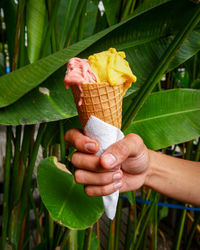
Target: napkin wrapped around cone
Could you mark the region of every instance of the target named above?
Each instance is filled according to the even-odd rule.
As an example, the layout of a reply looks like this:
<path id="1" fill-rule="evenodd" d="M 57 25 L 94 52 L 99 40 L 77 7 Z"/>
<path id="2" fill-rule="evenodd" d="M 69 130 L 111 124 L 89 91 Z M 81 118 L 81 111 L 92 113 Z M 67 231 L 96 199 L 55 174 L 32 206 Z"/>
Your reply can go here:
<path id="1" fill-rule="evenodd" d="M 136 79 L 131 70 L 127 61 L 123 59 L 125 58 L 125 52 L 118 52 L 112 48 L 107 51 L 95 54 L 91 56 L 87 59 L 73 58 L 68 62 L 67 70 L 65 78 L 65 85 L 67 89 L 70 87 L 72 91 L 76 105 L 80 121 L 85 134 L 94 139 L 99 141 L 101 150 L 96 154 L 100 155 L 109 146 L 118 140 L 123 138 L 123 133 L 120 131 L 122 119 L 122 105 L 123 97 L 126 91 Z M 113 219 L 115 215 L 119 191 L 107 196 L 103 196 L 104 205 L 107 216 L 111 219 Z M 110 141 L 105 142 L 107 136 L 109 139 L 108 135 L 112 135 Z"/>

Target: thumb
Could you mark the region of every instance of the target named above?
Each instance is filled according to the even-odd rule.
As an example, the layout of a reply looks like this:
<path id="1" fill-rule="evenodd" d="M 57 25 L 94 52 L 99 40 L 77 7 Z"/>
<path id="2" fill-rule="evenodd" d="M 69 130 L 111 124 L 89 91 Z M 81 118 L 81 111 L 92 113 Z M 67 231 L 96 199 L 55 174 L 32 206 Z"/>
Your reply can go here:
<path id="1" fill-rule="evenodd" d="M 107 169 L 111 169 L 117 167 L 119 167 L 122 163 L 124 161 L 129 157 L 136 157 L 141 154 L 145 147 L 145 146 L 141 137 L 135 134 L 131 133 L 131 134 L 126 135 L 123 139 L 113 144 L 104 151 L 100 158 L 100 163 L 103 168 Z"/>

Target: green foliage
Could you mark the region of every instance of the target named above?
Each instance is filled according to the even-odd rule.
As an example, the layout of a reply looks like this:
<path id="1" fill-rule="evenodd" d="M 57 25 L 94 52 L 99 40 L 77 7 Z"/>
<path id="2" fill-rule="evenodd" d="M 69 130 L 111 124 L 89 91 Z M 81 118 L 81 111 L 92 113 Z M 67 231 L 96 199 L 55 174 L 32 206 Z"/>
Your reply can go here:
<path id="1" fill-rule="evenodd" d="M 84 229 L 95 223 L 102 214 L 103 212 L 103 206 L 102 199 L 94 197 L 92 198 L 87 196 L 84 192 L 83 186 L 75 183 L 74 178 L 72 174 L 67 172 L 64 165 L 60 165 L 56 163 L 56 159 L 52 157 L 42 160 L 38 167 L 38 171 L 37 178 L 41 197 L 53 219 L 58 223 L 67 227 L 71 229 Z"/>
<path id="2" fill-rule="evenodd" d="M 103 212 L 102 202 L 100 198 L 90 198 L 86 196 L 81 185 L 75 184 L 73 175 L 66 172 L 67 167 L 73 174 L 74 168 L 70 162 L 73 149 L 64 143 L 64 131 L 74 127 L 81 128 L 71 91 L 65 89 L 63 81 L 67 62 L 71 57 L 77 56 L 84 58 L 93 53 L 114 47 L 118 50 L 124 50 L 132 70 L 137 75 L 137 81 L 128 91 L 124 98 L 123 111 L 123 129 L 125 133 L 138 133 L 149 148 L 156 150 L 199 137 L 200 109 L 200 70 L 199 66 L 200 34 L 199 24 L 200 18 L 200 6 L 197 1 L 179 0 L 136 0 L 124 1 L 102 0 L 105 9 L 101 14 L 98 8 L 99 0 L 54 0 L 40 1 L 32 0 L 4 1 L 0 3 L 1 10 L 0 33 L 0 124 L 8 125 L 6 155 L 5 159 L 3 207 L 1 249 L 5 249 L 5 245 L 11 245 L 12 249 L 26 249 L 33 231 L 29 225 L 29 213 L 32 208 L 36 219 L 36 230 L 42 241 L 35 242 L 35 249 L 75 249 L 100 249 L 100 237 L 92 232 L 92 226 L 95 222 L 98 230 L 98 221 Z M 156 203 L 159 198 L 156 192 L 146 191 L 142 189 L 140 195 L 143 199 L 152 200 L 155 204 L 136 207 L 135 192 L 128 193 L 129 203 L 129 226 L 126 247 L 132 249 L 145 248 L 149 226 L 152 232 L 151 244 L 153 249 L 157 249 L 158 226 L 163 217 L 167 216 L 167 211 L 163 209 L 159 211 Z M 44 159 L 39 163 L 37 180 L 42 200 L 36 202 L 33 195 L 36 188 L 32 183 L 33 172 L 40 145 Z M 120 201 L 116 222 L 111 223 L 111 232 L 109 244 L 118 246 L 122 201 Z M 184 213 L 178 237 L 177 246 L 180 246 L 186 218 Z M 187 152 L 187 156 L 194 153 L 193 147 L 199 149 L 199 144 L 192 143 L 192 147 Z M 55 161 L 55 156 L 66 165 L 61 171 L 59 163 Z M 195 221 L 190 234 L 190 246 L 194 233 Z M 5 74 L 8 58 L 11 73 Z M 199 159 L 199 152 L 193 158 Z"/>
<path id="3" fill-rule="evenodd" d="M 197 138 L 200 133 L 200 91 L 189 89 L 180 89 L 176 90 L 172 90 L 156 92 L 149 97 L 136 117 L 129 127 L 125 130 L 125 134 L 127 134 L 134 131 L 134 133 L 139 134 L 143 139 L 146 145 L 150 148 L 156 150 L 167 147 L 174 144 L 178 144 L 182 142 Z"/>

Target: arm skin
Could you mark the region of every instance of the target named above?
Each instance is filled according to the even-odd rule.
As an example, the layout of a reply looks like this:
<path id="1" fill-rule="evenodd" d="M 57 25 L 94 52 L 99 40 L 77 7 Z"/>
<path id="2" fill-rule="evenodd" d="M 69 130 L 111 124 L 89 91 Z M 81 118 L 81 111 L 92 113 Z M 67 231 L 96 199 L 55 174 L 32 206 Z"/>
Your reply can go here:
<path id="1" fill-rule="evenodd" d="M 145 185 L 167 196 L 178 200 L 200 206 L 200 162 L 196 162 L 184 160 L 169 156 L 147 149 L 141 138 L 135 134 L 128 134 L 121 140 L 112 145 L 100 156 L 93 155 L 98 151 L 99 146 L 97 141 L 93 140 L 86 136 L 76 129 L 71 129 L 65 133 L 65 140 L 74 146 L 78 151 L 73 154 L 71 161 L 78 168 L 75 172 L 75 179 L 77 183 L 84 184 L 86 194 L 90 196 L 101 196 L 110 194 L 119 189 L 120 192 L 125 192 L 133 190 L 136 190 L 142 186 Z"/>
<path id="2" fill-rule="evenodd" d="M 181 159 L 173 157 L 149 150 L 150 159 L 148 173 L 147 177 L 145 180 L 145 184 L 151 188 L 165 195 L 178 200 L 200 206 L 200 162 L 195 162 Z"/>

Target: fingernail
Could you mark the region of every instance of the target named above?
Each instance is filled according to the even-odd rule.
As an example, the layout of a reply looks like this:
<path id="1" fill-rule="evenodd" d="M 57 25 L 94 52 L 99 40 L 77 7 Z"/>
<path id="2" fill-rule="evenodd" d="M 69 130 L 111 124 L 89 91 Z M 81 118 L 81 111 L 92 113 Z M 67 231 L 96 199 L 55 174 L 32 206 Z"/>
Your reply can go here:
<path id="1" fill-rule="evenodd" d="M 91 142 L 92 143 L 87 143 L 85 144 L 85 148 L 88 152 L 92 153 L 96 152 L 96 144 Z"/>
<path id="2" fill-rule="evenodd" d="M 122 183 L 123 182 L 117 182 L 113 184 L 116 191 L 117 190 L 120 188 L 121 188 L 122 184 Z"/>
<path id="3" fill-rule="evenodd" d="M 118 172 L 114 174 L 113 177 L 113 181 L 115 181 L 121 179 L 121 174 L 122 173 Z"/>
<path id="4" fill-rule="evenodd" d="M 108 153 L 104 155 L 103 154 L 102 159 L 104 162 L 105 163 L 108 165 L 113 165 L 116 161 L 116 159 L 112 154 Z"/>

